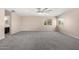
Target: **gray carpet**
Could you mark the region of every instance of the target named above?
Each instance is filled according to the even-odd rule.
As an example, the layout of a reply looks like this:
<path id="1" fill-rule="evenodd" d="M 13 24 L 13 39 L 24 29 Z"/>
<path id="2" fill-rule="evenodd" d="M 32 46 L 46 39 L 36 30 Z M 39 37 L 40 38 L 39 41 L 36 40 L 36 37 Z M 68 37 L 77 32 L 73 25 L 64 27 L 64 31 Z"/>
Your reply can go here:
<path id="1" fill-rule="evenodd" d="M 64 35 L 60 33 L 54 32 L 21 32 L 17 33 L 13 35 L 7 35 L 5 39 L 1 40 L 0 41 L 0 50 L 78 50 L 79 48 L 79 39 L 76 39 L 69 36 Z"/>

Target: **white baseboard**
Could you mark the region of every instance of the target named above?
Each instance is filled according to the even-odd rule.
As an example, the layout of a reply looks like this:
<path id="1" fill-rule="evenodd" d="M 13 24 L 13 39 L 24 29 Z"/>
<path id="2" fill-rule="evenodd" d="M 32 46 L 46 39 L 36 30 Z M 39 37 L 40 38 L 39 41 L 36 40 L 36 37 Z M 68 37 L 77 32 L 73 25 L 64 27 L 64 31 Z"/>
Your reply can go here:
<path id="1" fill-rule="evenodd" d="M 79 37 L 71 34 L 68 34 L 68 35 L 73 37 L 79 39 Z"/>
<path id="2" fill-rule="evenodd" d="M 75 38 L 79 39 L 79 37 L 72 34 L 67 33 L 63 32 L 60 33 L 62 33 Z"/>

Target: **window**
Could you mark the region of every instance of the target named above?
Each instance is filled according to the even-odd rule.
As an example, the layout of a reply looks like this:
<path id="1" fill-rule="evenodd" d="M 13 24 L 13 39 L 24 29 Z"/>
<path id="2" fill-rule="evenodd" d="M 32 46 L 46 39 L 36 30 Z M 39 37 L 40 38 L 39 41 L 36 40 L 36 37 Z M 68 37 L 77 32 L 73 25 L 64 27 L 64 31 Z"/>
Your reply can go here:
<path id="1" fill-rule="evenodd" d="M 59 20 L 59 25 L 63 25 L 64 20 L 63 16 L 61 16 L 57 19 Z"/>
<path id="2" fill-rule="evenodd" d="M 44 25 L 52 25 L 52 19 L 48 19 L 44 21 Z"/>

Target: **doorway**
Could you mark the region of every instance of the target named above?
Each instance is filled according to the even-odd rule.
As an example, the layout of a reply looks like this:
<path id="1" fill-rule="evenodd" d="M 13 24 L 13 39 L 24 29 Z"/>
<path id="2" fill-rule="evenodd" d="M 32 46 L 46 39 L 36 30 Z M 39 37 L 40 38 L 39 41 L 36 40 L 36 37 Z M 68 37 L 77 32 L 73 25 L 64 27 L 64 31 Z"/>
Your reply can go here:
<path id="1" fill-rule="evenodd" d="M 5 26 L 4 31 L 5 35 L 9 35 L 10 34 L 11 22 L 11 13 L 9 11 L 5 10 L 5 17 L 4 18 L 5 22 Z"/>

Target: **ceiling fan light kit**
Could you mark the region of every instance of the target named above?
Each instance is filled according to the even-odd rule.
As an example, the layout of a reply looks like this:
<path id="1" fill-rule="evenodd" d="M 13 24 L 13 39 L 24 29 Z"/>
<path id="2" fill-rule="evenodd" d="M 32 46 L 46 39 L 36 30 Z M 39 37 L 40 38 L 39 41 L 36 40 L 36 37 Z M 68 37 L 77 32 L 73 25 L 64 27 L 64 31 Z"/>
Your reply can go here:
<path id="1" fill-rule="evenodd" d="M 52 9 L 46 8 L 37 8 L 37 12 L 39 13 L 43 13 L 52 11 Z"/>
<path id="2" fill-rule="evenodd" d="M 47 8 L 37 8 L 37 13 L 40 15 L 48 15 L 47 12 L 53 11 L 51 9 Z"/>

